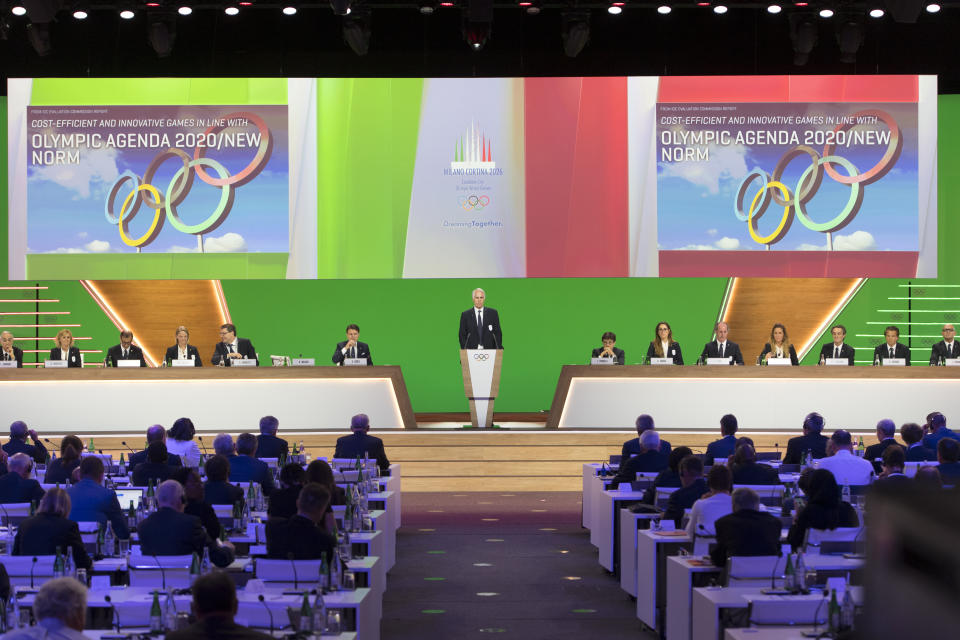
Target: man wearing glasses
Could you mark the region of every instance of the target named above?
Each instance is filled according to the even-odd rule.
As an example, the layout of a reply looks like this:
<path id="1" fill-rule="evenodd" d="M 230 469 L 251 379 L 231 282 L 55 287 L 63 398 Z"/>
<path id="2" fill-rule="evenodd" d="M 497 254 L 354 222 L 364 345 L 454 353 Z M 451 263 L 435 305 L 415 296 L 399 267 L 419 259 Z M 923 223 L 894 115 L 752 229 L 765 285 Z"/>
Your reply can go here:
<path id="1" fill-rule="evenodd" d="M 216 344 L 215 351 L 211 359 L 213 366 L 231 366 L 232 361 L 236 359 L 251 359 L 257 362 L 257 354 L 250 340 L 237 337 L 235 324 L 227 323 L 220 326 L 220 342 Z"/>
<path id="2" fill-rule="evenodd" d="M 955 339 L 955 328 L 953 324 L 945 324 L 942 329 L 943 340 L 932 345 L 931 354 L 929 364 L 932 366 L 939 365 L 943 360 L 960 357 L 960 346 Z"/>

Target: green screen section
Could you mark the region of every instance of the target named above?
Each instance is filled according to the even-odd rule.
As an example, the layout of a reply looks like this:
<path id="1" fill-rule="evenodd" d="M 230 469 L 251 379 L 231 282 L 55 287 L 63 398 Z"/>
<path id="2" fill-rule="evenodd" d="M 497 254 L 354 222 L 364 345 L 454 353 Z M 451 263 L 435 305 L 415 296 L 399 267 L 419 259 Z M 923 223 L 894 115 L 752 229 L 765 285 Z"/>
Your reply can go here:
<path id="1" fill-rule="evenodd" d="M 404 249 L 419 126 L 423 79 L 345 79 L 330 78 L 317 80 L 318 218 L 318 278 L 400 278 L 403 274 Z"/>
<path id="2" fill-rule="evenodd" d="M 83 273 L 87 279 L 97 280 L 136 279 L 214 279 L 222 277 L 238 278 L 279 279 L 285 278 L 288 253 L 233 253 L 211 254 L 172 253 L 152 254 L 143 253 L 138 255 L 120 254 L 27 254 L 27 278 L 32 279 L 50 279 L 58 277 L 65 273 Z"/>
<path id="3" fill-rule="evenodd" d="M 635 279 L 364 280 L 332 280 L 272 282 L 226 281 L 222 284 L 239 334 L 252 340 L 263 361 L 269 354 L 316 358 L 318 364 L 330 365 L 336 342 L 343 340 L 347 323 L 360 325 L 360 340 L 370 344 L 374 364 L 401 364 L 415 412 L 467 411 L 457 339 L 460 313 L 472 306 L 471 291 L 476 285 L 487 290 L 487 304 L 499 311 L 504 333 L 504 359 L 497 411 L 533 411 L 549 409 L 561 366 L 572 363 L 588 364 L 592 348 L 600 346 L 601 333 L 613 330 L 618 336 L 617 345 L 625 350 L 627 363 L 637 363 L 645 353 L 658 321 L 668 320 L 688 362 L 692 364 L 711 335 L 726 285 L 726 279 Z"/>
<path id="4" fill-rule="evenodd" d="M 0 149 L 4 150 L 0 154 L 0 215 L 0 252 L 0 281 L 6 280 L 9 274 L 8 265 L 8 192 L 7 187 L 8 173 L 7 142 L 8 138 L 7 115 L 7 96 L 0 96 Z"/>
<path id="5" fill-rule="evenodd" d="M 960 323 L 960 258 L 953 241 L 960 233 L 960 185 L 955 178 L 960 172 L 960 155 L 956 151 L 960 146 L 960 95 L 938 96 L 938 139 L 937 144 L 938 184 L 938 277 L 934 279 L 869 279 L 839 316 L 837 321 L 847 327 L 847 343 L 857 348 L 857 363 L 871 365 L 873 348 L 883 342 L 883 331 L 886 326 L 897 326 L 900 330 L 900 341 L 910 347 L 912 366 L 928 365 L 932 344 L 942 339 L 940 331 L 944 323 Z M 819 352 L 819 347 L 806 356 L 802 364 L 816 364 Z M 818 345 L 832 340 L 828 329 L 820 338 Z M 916 416 L 921 423 L 923 416 Z"/>
<path id="6" fill-rule="evenodd" d="M 41 78 L 32 80 L 32 92 L 30 104 L 36 106 L 71 105 L 245 105 L 287 104 L 287 80 L 282 78 Z"/>

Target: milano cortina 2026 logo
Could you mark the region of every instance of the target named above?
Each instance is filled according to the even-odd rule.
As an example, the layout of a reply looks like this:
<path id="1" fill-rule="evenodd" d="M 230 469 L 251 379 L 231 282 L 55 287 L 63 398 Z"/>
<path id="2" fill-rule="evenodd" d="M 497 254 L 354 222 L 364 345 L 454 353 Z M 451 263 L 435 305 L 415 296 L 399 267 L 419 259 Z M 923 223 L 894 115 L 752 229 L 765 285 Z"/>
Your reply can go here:
<path id="1" fill-rule="evenodd" d="M 491 204 L 491 195 L 488 193 L 492 187 L 483 179 L 489 176 L 503 176 L 503 169 L 496 166 L 493 153 L 493 141 L 475 122 L 471 122 L 468 128 L 455 140 L 453 156 L 449 169 L 445 168 L 443 172 L 445 176 L 454 176 L 462 179 L 457 191 L 463 192 L 457 198 L 457 203 L 464 211 L 473 212 L 481 211 Z"/>

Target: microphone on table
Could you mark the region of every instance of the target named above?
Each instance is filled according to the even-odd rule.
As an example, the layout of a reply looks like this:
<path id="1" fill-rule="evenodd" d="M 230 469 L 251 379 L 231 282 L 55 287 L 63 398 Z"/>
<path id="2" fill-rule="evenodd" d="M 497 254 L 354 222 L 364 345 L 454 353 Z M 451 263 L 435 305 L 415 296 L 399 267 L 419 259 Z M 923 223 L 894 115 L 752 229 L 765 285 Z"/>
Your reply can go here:
<path id="1" fill-rule="evenodd" d="M 131 448 L 125 441 L 122 441 L 121 444 L 127 448 L 131 453 L 136 453 L 136 451 Z"/>
<path id="2" fill-rule="evenodd" d="M 815 638 L 819 638 L 824 634 L 817 630 L 819 614 L 824 603 L 828 600 L 830 592 L 827 588 L 823 592 L 823 597 L 820 601 L 815 611 L 813 629 L 810 631 L 805 631 L 800 634 L 804 637 Z"/>
<path id="3" fill-rule="evenodd" d="M 105 595 L 104 599 L 110 606 L 112 613 L 112 618 L 115 620 L 116 630 L 119 635 L 120 632 L 120 622 L 119 613 L 116 608 L 111 599 L 110 595 Z"/>
<path id="4" fill-rule="evenodd" d="M 294 561 L 294 553 L 290 551 L 287 555 L 288 560 L 290 561 L 293 572 L 294 578 L 294 589 L 297 590 L 298 588 L 298 581 L 297 570 L 296 565 Z"/>
<path id="5" fill-rule="evenodd" d="M 165 570 L 155 553 L 152 557 L 156 562 L 161 574 L 161 578 L 162 582 L 161 587 L 164 591 L 166 589 L 165 574 Z"/>
<path id="6" fill-rule="evenodd" d="M 258 598 L 259 602 L 263 605 L 267 612 L 269 616 L 270 634 L 272 636 L 274 632 L 274 621 L 272 612 L 268 605 L 266 604 L 264 595 L 259 593 Z"/>
<path id="7" fill-rule="evenodd" d="M 204 452 L 204 455 L 208 455 L 205 445 L 201 436 L 198 435 L 197 437 Z"/>
<path id="8" fill-rule="evenodd" d="M 0 504 L 0 510 L 2 510 L 9 531 L 9 527 L 11 526 L 10 519 L 9 515 L 3 504 Z"/>
<path id="9" fill-rule="evenodd" d="M 30 573 L 30 586 L 32 590 L 34 587 L 34 572 L 38 559 L 35 555 L 32 559 Z"/>
<path id="10" fill-rule="evenodd" d="M 488 325 L 488 330 L 494 338 L 495 346 L 498 349 L 500 349 L 499 343 L 496 336 L 493 325 L 491 324 L 492 325 Z"/>

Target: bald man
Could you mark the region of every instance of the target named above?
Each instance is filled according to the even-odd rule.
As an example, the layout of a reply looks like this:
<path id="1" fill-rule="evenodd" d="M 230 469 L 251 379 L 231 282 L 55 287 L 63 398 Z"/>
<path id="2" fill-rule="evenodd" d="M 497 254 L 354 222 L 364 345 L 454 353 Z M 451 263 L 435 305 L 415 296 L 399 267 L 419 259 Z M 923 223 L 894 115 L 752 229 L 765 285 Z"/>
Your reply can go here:
<path id="1" fill-rule="evenodd" d="M 23 354 L 22 350 L 14 345 L 14 336 L 12 332 L 5 330 L 0 333 L 0 360 L 5 361 L 15 361 L 17 368 L 23 368 Z"/>
<path id="2" fill-rule="evenodd" d="M 705 363 L 707 358 L 728 358 L 731 365 L 744 365 L 744 360 L 739 345 L 728 340 L 729 326 L 724 322 L 718 322 L 715 326 L 715 331 L 716 339 L 705 344 L 701 354 L 701 358 Z"/>
<path id="3" fill-rule="evenodd" d="M 960 346 L 955 339 L 955 328 L 953 324 L 945 324 L 942 329 L 943 340 L 932 345 L 931 353 L 929 365 L 937 365 L 947 359 L 956 358 L 960 357 Z"/>

